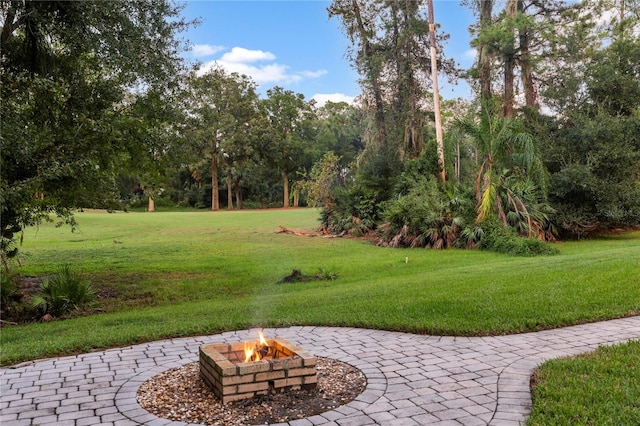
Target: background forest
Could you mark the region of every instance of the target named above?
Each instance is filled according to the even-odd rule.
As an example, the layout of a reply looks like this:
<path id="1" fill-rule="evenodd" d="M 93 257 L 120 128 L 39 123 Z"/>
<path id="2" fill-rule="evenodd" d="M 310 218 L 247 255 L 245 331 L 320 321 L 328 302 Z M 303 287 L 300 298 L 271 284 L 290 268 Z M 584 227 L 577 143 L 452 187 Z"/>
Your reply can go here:
<path id="1" fill-rule="evenodd" d="M 181 19 L 181 6 L 168 0 L 117 2 L 0 1 L 1 38 L 1 176 L 2 258 L 5 265 L 16 255 L 21 230 L 54 216 L 74 226 L 73 211 L 83 208 L 144 208 L 152 212 L 157 205 L 219 209 L 313 206 L 322 207 L 322 229 L 335 234 L 374 235 L 380 245 L 422 247 L 478 247 L 523 254 L 551 251 L 542 241 L 576 237 L 640 223 L 640 3 L 636 0 L 587 0 L 579 2 L 555 0 L 463 0 L 478 18 L 471 29 L 478 60 L 472 69 L 463 70 L 445 56 L 446 29 L 429 25 L 428 1 L 333 0 L 327 14 L 340 21 L 351 45 L 347 56 L 359 74 L 362 93 L 354 105 L 330 102 L 320 108 L 297 93 L 276 86 L 261 98 L 251 78 L 215 69 L 202 75 L 180 55 L 189 45 L 179 34 L 194 23 Z M 436 67 L 441 77 L 469 80 L 476 92 L 475 100 L 440 100 L 434 84 Z"/>

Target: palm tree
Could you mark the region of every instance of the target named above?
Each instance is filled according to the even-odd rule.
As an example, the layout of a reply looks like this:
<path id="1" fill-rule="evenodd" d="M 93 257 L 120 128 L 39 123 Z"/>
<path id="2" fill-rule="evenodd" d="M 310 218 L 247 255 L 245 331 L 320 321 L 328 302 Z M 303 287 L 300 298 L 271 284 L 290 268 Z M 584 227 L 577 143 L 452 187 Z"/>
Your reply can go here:
<path id="1" fill-rule="evenodd" d="M 541 239 L 549 239 L 547 215 L 552 211 L 546 202 L 547 175 L 533 137 L 522 128 L 522 124 L 516 119 L 509 119 L 500 114 L 496 104 L 486 100 L 481 106 L 479 120 L 460 120 L 455 125 L 474 140 L 478 157 L 478 166 L 474 186 L 477 201 L 476 212 L 476 222 L 481 222 L 487 219 L 496 218 L 504 225 L 514 226 L 520 234 L 530 237 L 535 236 Z"/>

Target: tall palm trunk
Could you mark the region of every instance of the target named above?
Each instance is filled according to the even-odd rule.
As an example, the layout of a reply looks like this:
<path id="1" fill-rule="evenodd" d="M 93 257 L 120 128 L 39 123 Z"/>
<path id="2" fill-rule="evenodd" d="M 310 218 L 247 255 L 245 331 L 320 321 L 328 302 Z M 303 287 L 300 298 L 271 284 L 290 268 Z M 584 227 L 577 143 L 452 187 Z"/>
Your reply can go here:
<path id="1" fill-rule="evenodd" d="M 444 153 L 442 124 L 441 119 L 438 80 L 436 50 L 435 24 L 433 0 L 428 0 L 429 21 L 431 66 L 433 87 L 434 107 L 437 144 L 437 149 L 440 171 L 440 180 L 444 183 L 446 179 Z"/>

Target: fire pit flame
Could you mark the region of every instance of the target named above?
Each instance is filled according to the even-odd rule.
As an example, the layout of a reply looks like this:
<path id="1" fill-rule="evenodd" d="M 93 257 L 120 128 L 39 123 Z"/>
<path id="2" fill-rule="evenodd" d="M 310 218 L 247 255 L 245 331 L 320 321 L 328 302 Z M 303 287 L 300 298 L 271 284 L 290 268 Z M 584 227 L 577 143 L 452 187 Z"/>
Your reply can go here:
<path id="1" fill-rule="evenodd" d="M 298 389 L 312 390 L 317 386 L 316 357 L 307 351 L 282 338 L 266 339 L 260 332 L 260 339 L 247 342 L 209 344 L 200 346 L 200 376 L 207 385 L 223 403 L 264 395 Z"/>
<path id="2" fill-rule="evenodd" d="M 250 342 L 245 342 L 244 347 L 245 358 L 244 363 L 250 362 L 259 361 L 265 357 L 269 352 L 270 348 L 262 332 L 260 330 L 258 343 L 252 346 Z"/>

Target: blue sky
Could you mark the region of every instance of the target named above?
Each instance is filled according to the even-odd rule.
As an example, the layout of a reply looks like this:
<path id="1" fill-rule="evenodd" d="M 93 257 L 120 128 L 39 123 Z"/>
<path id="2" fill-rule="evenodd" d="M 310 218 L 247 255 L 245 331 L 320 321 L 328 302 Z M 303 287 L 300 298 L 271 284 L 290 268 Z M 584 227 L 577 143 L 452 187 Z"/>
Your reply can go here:
<path id="1" fill-rule="evenodd" d="M 199 18 L 203 21 L 199 26 L 190 30 L 185 36 L 194 46 L 189 58 L 202 62 L 205 67 L 215 62 L 228 70 L 249 75 L 258 85 L 261 93 L 276 85 L 295 92 L 304 94 L 306 99 L 314 98 L 321 103 L 327 99 L 335 101 L 349 100 L 359 94 L 358 77 L 346 56 L 349 39 L 342 33 L 340 19 L 329 18 L 326 9 L 331 1 L 317 0 L 188 0 L 182 14 L 188 19 Z M 445 53 L 465 68 L 473 64 L 473 52 L 470 47 L 468 27 L 473 21 L 472 11 L 459 5 L 459 0 L 434 0 L 435 19 L 451 37 L 445 48 Z M 456 87 L 451 86 L 440 76 L 441 95 L 445 98 L 470 97 L 470 90 L 463 81 Z"/>

